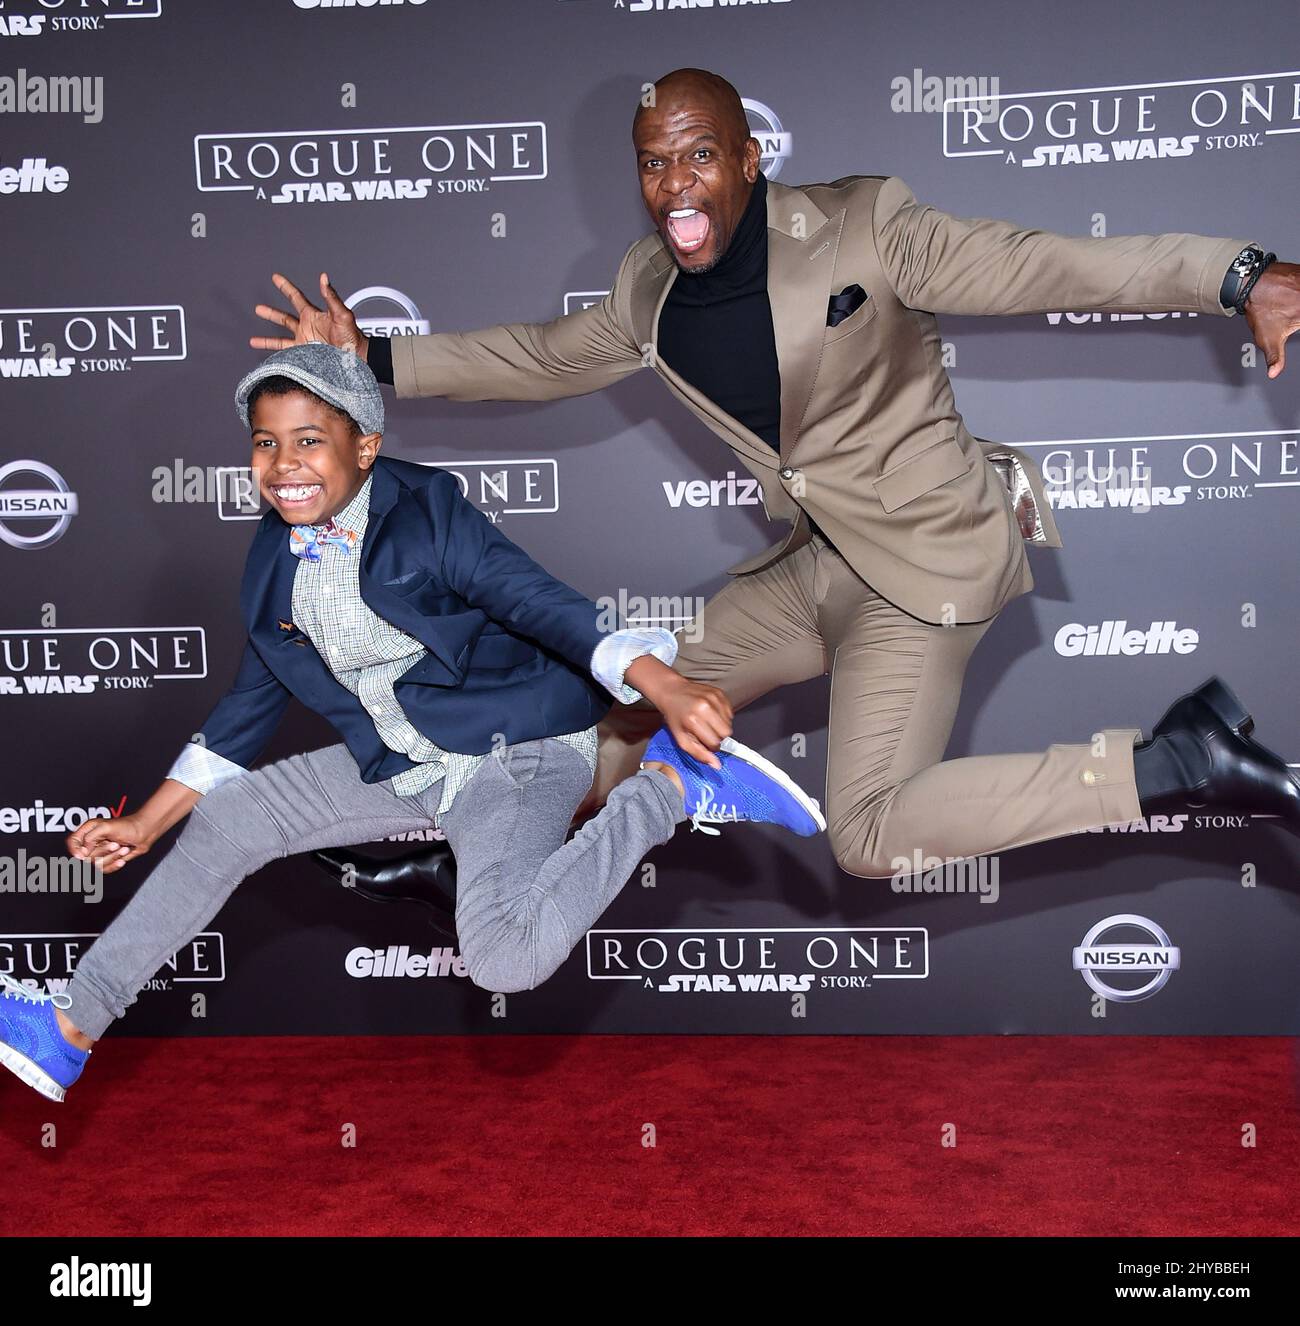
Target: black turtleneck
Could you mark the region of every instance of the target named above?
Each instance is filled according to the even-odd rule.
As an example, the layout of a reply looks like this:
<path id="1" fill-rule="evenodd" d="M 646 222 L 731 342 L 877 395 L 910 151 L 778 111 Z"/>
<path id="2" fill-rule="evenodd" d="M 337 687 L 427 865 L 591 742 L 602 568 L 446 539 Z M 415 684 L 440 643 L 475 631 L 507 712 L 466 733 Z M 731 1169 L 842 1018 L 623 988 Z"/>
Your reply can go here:
<path id="1" fill-rule="evenodd" d="M 697 276 L 681 270 L 675 279 L 660 313 L 657 344 L 661 358 L 700 392 L 779 451 L 780 377 L 767 284 L 768 243 L 765 176 L 759 172 L 745 209 L 725 253 L 711 270 Z"/>
<path id="2" fill-rule="evenodd" d="M 768 267 L 767 180 L 760 170 L 738 227 L 719 262 L 705 274 L 678 273 L 661 310 L 656 344 L 663 362 L 780 453 L 780 375 L 767 283 Z M 825 534 L 808 515 L 809 528 L 825 539 Z"/>

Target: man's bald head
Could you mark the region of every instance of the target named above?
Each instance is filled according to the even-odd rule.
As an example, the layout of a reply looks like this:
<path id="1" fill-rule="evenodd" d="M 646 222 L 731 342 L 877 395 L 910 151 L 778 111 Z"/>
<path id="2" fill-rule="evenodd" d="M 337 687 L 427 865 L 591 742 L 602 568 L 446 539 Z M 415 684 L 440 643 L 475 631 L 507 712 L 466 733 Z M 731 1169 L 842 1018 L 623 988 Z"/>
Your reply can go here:
<path id="1" fill-rule="evenodd" d="M 634 117 L 633 134 L 635 143 L 637 125 L 648 111 L 670 103 L 712 108 L 718 117 L 719 124 L 726 127 L 733 141 L 741 145 L 751 134 L 740 95 L 734 86 L 722 76 L 710 71 L 687 67 L 671 71 L 653 84 L 653 97 L 649 106 L 641 102 Z"/>
<path id="2" fill-rule="evenodd" d="M 725 253 L 746 206 L 758 174 L 760 149 L 750 130 L 741 99 L 733 85 L 719 75 L 705 70 L 683 67 L 660 78 L 640 104 L 632 124 L 642 195 L 648 212 L 678 266 L 685 273 L 700 274 L 711 269 Z"/>

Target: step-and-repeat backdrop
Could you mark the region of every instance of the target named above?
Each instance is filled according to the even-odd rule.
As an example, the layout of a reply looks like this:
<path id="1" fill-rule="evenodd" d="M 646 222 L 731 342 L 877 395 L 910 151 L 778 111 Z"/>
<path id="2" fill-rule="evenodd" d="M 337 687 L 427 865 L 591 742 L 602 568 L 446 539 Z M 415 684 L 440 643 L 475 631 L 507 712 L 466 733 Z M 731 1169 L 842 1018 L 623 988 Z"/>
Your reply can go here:
<path id="1" fill-rule="evenodd" d="M 0 969 L 54 990 L 151 869 L 148 856 L 88 891 L 59 870 L 65 834 L 88 817 L 138 808 L 231 679 L 242 645 L 236 586 L 257 516 L 244 481 L 249 449 L 230 403 L 277 269 L 311 290 L 323 268 L 368 324 L 394 335 L 551 318 L 601 297 L 628 243 L 646 231 L 629 136 L 642 85 L 683 64 L 717 69 L 741 90 L 769 177 L 793 184 L 894 173 L 939 209 L 1086 236 L 1182 231 L 1252 238 L 1290 258 L 1299 253 L 1300 76 L 1295 5 L 1132 3 L 869 4 L 848 0 L 7 0 L 0 4 L 0 585 Z M 1194 810 L 1017 850 L 956 874 L 862 880 L 839 871 L 826 844 L 752 826 L 680 835 L 652 856 L 548 985 L 504 1000 L 470 985 L 451 946 L 413 909 L 348 896 L 302 857 L 269 866 L 159 972 L 121 1027 L 128 1034 L 510 1031 L 841 1033 L 1285 1033 L 1297 1028 L 1298 843 L 1273 821 Z M 1170 699 L 1218 671 L 1241 692 L 1267 745 L 1300 759 L 1295 687 L 1298 362 L 1270 384 L 1243 321 L 1175 314 L 1112 315 L 1067 308 L 1030 316 L 940 321 L 959 405 L 973 433 L 1030 448 L 1049 468 L 1064 550 L 1032 553 L 1037 590 L 1007 608 L 974 657 L 948 755 L 1036 750 L 1111 726 L 1152 726 Z M 726 580 L 722 569 L 775 540 L 752 480 L 648 371 L 600 394 L 546 405 L 390 401 L 389 454 L 450 468 L 488 516 L 557 575 L 633 617 L 680 621 Z M 738 732 L 821 794 L 829 696 L 824 679 L 780 692 L 742 713 Z M 331 730 L 295 705 L 266 759 L 331 742 Z"/>

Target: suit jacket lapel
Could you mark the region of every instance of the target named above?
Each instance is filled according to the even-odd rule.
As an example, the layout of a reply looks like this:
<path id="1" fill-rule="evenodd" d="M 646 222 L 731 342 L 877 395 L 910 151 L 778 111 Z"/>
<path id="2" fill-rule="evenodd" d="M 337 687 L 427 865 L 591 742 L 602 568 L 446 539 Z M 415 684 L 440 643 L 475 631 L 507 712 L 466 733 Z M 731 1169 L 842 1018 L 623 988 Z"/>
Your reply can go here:
<path id="1" fill-rule="evenodd" d="M 277 515 L 268 514 L 260 524 L 245 568 L 240 597 L 245 622 L 249 635 L 268 645 L 287 644 L 292 636 L 278 627 L 279 621 L 292 622 L 292 587 L 298 560 L 288 548 L 288 527 Z"/>
<path id="2" fill-rule="evenodd" d="M 379 555 L 393 552 L 391 541 L 382 536 L 390 512 L 396 503 L 399 493 L 398 483 L 381 459 L 377 458 L 372 471 L 370 500 L 365 533 L 361 550 L 361 578 L 372 577 L 385 580 L 398 572 L 388 565 L 389 557 Z"/>
<path id="3" fill-rule="evenodd" d="M 831 220 L 800 190 L 767 181 L 768 260 L 768 294 L 772 312 L 781 384 L 781 460 L 792 450 L 811 395 L 818 368 L 833 270 L 843 219 L 842 213 Z M 654 367 L 679 397 L 730 435 L 734 446 L 758 466 L 777 469 L 778 459 L 765 441 L 691 385 L 655 354 Z M 679 272 L 662 240 L 649 258 L 650 278 L 634 289 L 632 316 L 636 329 L 648 328 L 646 339 L 657 352 L 660 311 Z"/>
<path id="4" fill-rule="evenodd" d="M 800 190 L 768 181 L 768 288 L 781 380 L 781 460 L 787 461 L 795 446 L 811 398 L 819 368 L 836 255 L 844 219 L 842 210 L 830 219 Z"/>
<path id="5" fill-rule="evenodd" d="M 432 570 L 433 532 L 424 514 L 411 502 L 400 502 L 401 486 L 380 457 L 375 463 L 366 532 L 362 542 L 359 588 L 364 602 L 379 616 L 422 643 L 429 655 L 403 678 L 456 685 L 465 675 L 458 657 L 460 642 L 446 638 L 447 620 L 423 614 L 414 603 L 391 591 L 384 582 L 420 566 L 420 553 L 428 553 L 428 567 Z"/>
<path id="6" fill-rule="evenodd" d="M 659 321 L 663 306 L 679 272 L 675 262 L 662 243 L 648 261 L 653 276 L 634 293 L 634 298 L 641 301 L 639 310 L 634 310 L 634 320 L 638 326 L 650 325 L 648 339 L 655 352 L 653 367 L 665 380 L 673 391 L 700 414 L 713 421 L 725 432 L 731 435 L 732 445 L 758 465 L 770 469 L 776 469 L 776 458 L 772 450 L 761 438 L 699 391 L 657 355 Z"/>

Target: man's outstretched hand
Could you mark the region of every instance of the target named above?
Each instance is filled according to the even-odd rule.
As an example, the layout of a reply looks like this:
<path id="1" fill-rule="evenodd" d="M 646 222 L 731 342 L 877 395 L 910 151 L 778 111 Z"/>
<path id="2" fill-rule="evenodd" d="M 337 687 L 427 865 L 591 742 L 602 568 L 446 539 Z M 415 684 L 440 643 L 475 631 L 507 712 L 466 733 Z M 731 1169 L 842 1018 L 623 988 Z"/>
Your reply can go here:
<path id="1" fill-rule="evenodd" d="M 1257 346 L 1265 352 L 1269 379 L 1277 378 L 1283 370 L 1285 361 L 1285 345 L 1288 338 L 1300 328 L 1300 265 L 1278 261 L 1269 265 L 1257 280 L 1245 304 L 1245 316 Z"/>
<path id="2" fill-rule="evenodd" d="M 271 277 L 276 287 L 294 308 L 293 314 L 260 303 L 255 308 L 256 315 L 291 332 L 291 337 L 250 337 L 250 346 L 255 349 L 273 351 L 312 341 L 327 343 L 344 350 L 350 350 L 363 360 L 367 359 L 368 339 L 361 331 L 352 312 L 347 307 L 330 283 L 326 272 L 320 275 L 320 289 L 325 308 L 319 308 L 309 302 L 299 289 L 283 275 L 276 273 Z"/>

